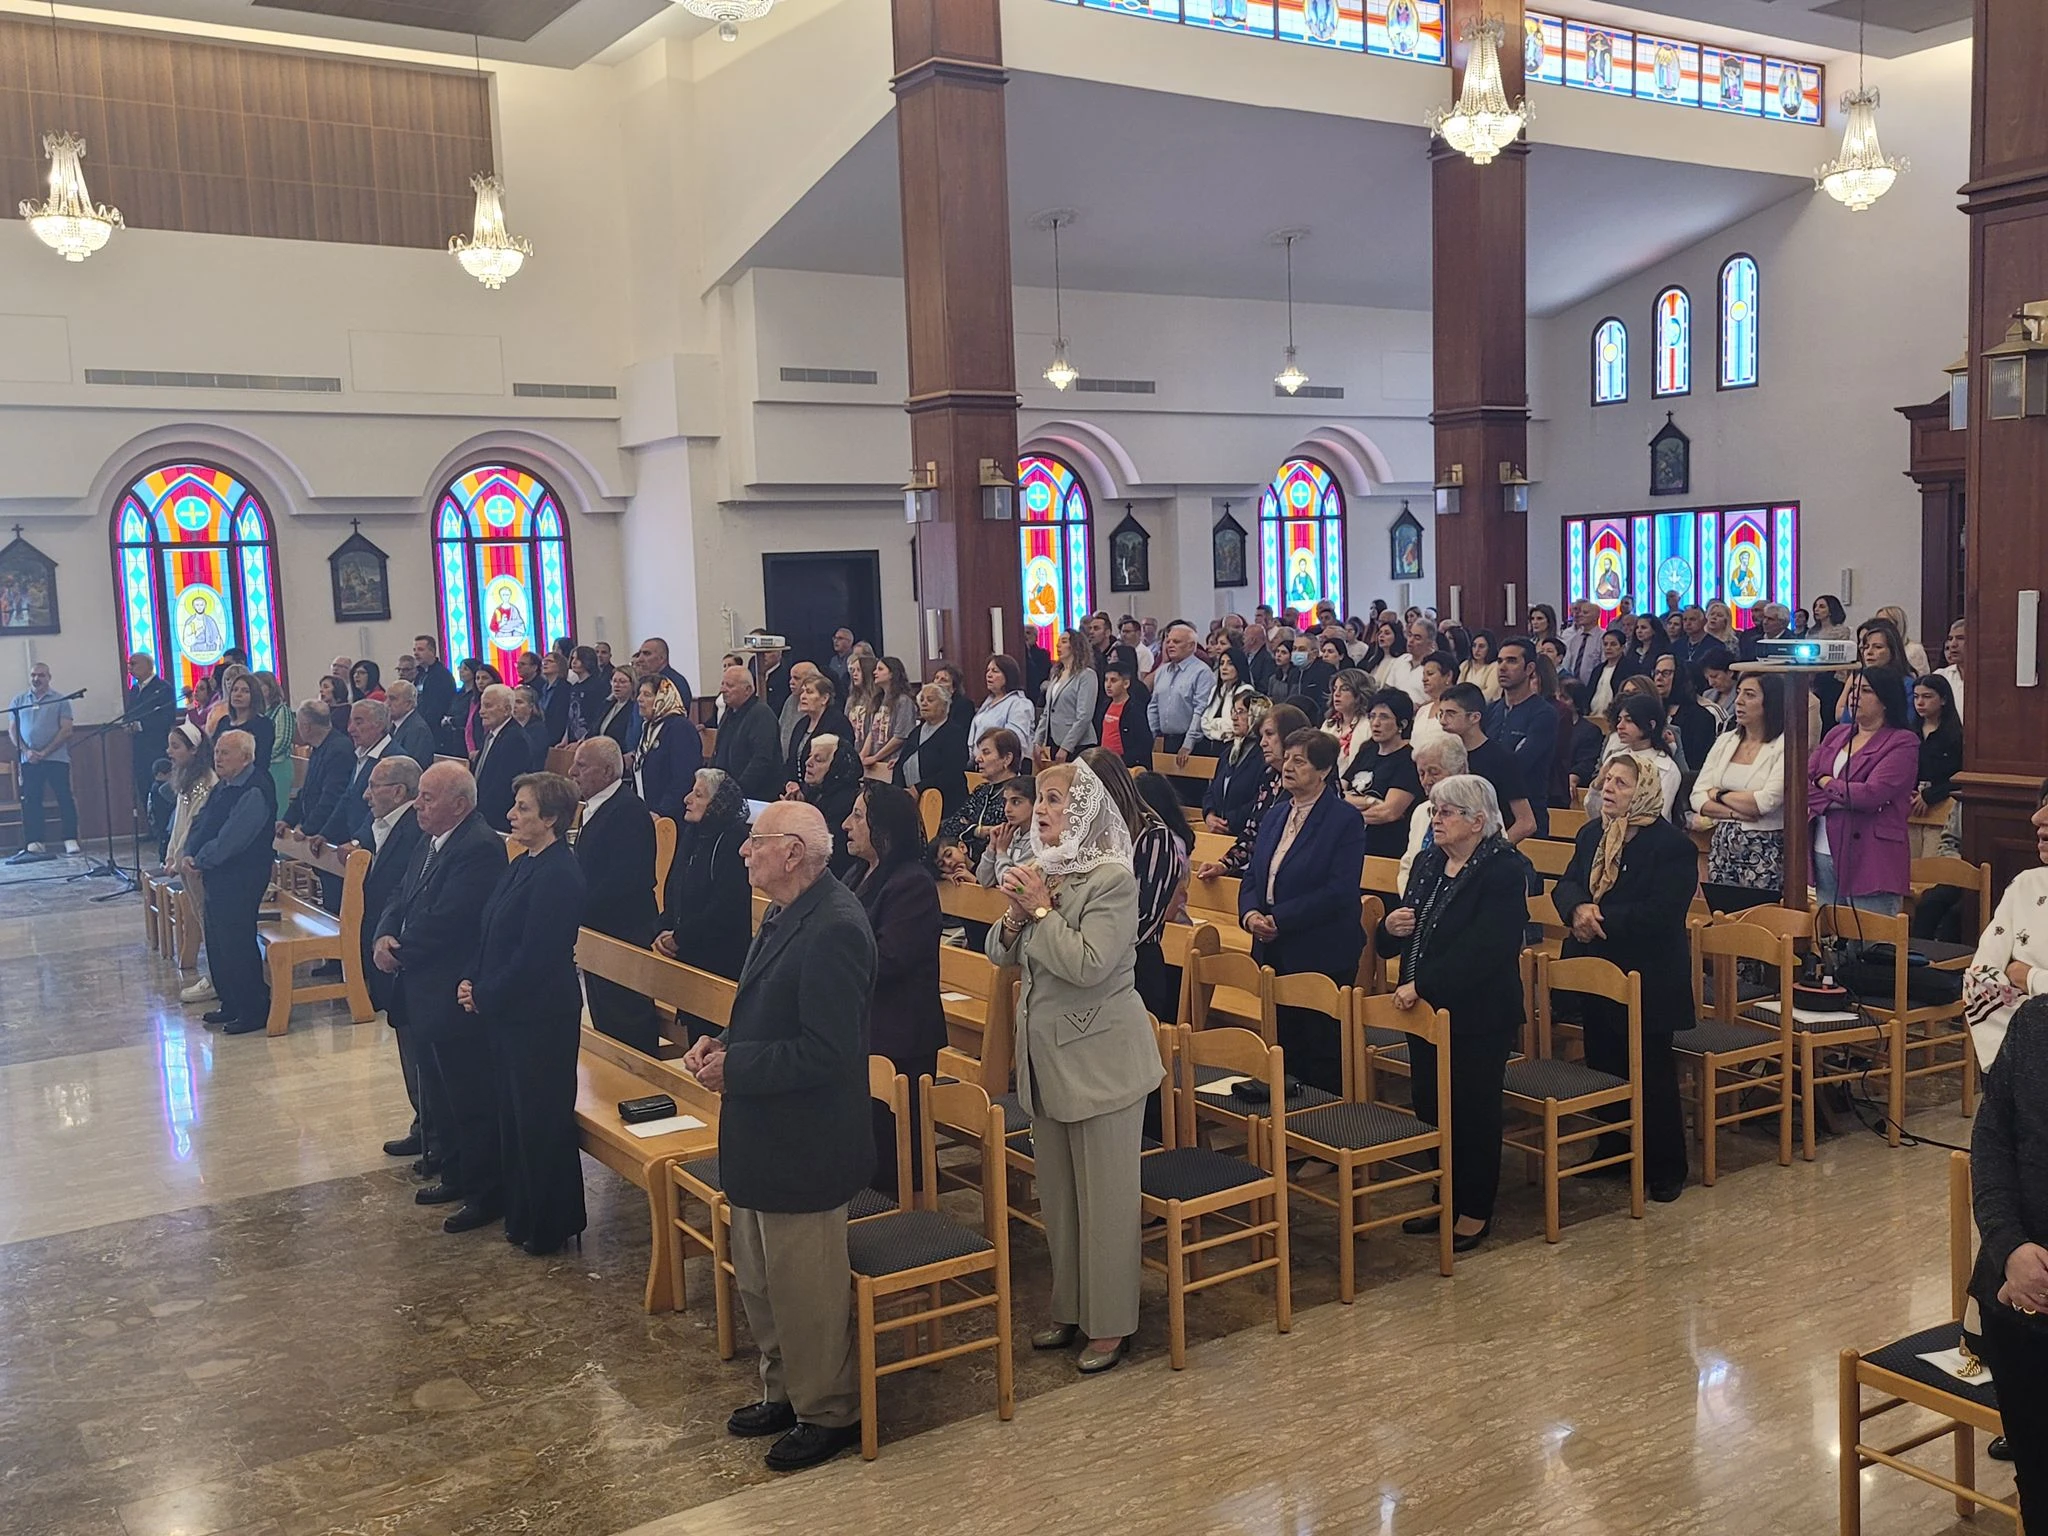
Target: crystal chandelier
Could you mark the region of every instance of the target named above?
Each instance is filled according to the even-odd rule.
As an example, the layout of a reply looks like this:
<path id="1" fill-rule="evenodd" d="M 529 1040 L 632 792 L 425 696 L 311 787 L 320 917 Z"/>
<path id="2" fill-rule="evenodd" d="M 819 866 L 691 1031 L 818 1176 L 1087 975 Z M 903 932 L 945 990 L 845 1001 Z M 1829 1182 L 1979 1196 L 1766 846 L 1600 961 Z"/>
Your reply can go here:
<path id="1" fill-rule="evenodd" d="M 1880 147 L 1876 124 L 1879 91 L 1865 86 L 1863 78 L 1864 46 L 1864 16 L 1859 6 L 1858 41 L 1858 86 L 1841 99 L 1848 120 L 1840 157 L 1822 166 L 1816 173 L 1816 185 L 1852 211 L 1865 211 L 1891 188 L 1900 173 L 1910 168 L 1906 160 L 1886 157 Z"/>
<path id="2" fill-rule="evenodd" d="M 739 23 L 755 21 L 767 16 L 776 0 L 680 0 L 685 10 L 695 16 L 717 23 L 719 38 L 728 43 L 737 41 Z"/>
<path id="3" fill-rule="evenodd" d="M 1074 216 L 1071 211 L 1061 210 L 1040 216 L 1039 223 L 1050 230 L 1052 237 L 1055 286 L 1056 335 L 1052 359 L 1041 376 L 1058 391 L 1065 392 L 1080 376 L 1067 357 L 1067 340 L 1064 328 L 1062 290 L 1059 250 L 1059 231 L 1062 224 L 1071 222 Z"/>
<path id="4" fill-rule="evenodd" d="M 1284 353 L 1284 367 L 1272 381 L 1291 397 L 1309 382 L 1308 377 L 1298 366 L 1294 334 L 1292 301 L 1292 250 L 1295 242 L 1306 235 L 1307 230 L 1295 229 L 1277 232 L 1272 238 L 1276 243 L 1283 243 L 1286 250 L 1286 295 L 1288 326 L 1288 340 Z"/>
<path id="5" fill-rule="evenodd" d="M 1506 100 L 1498 50 L 1505 33 L 1501 23 L 1494 17 L 1481 17 L 1466 28 L 1464 35 L 1470 46 L 1460 96 L 1455 106 L 1432 110 L 1425 124 L 1455 150 L 1479 165 L 1488 164 L 1524 130 L 1530 118 L 1526 99 L 1511 107 Z"/>
<path id="6" fill-rule="evenodd" d="M 503 184 L 496 175 L 475 175 L 470 179 L 476 198 L 472 237 L 466 242 L 460 235 L 450 237 L 449 250 L 467 272 L 487 288 L 495 291 L 519 271 L 532 251 L 530 242 L 507 232 L 502 209 Z"/>
<path id="7" fill-rule="evenodd" d="M 93 204 L 80 166 L 86 147 L 83 141 L 67 132 L 45 134 L 43 143 L 50 160 L 48 201 L 39 204 L 30 199 L 20 202 L 19 209 L 35 236 L 69 262 L 79 262 L 106 246 L 114 230 L 125 225 L 119 209 Z"/>

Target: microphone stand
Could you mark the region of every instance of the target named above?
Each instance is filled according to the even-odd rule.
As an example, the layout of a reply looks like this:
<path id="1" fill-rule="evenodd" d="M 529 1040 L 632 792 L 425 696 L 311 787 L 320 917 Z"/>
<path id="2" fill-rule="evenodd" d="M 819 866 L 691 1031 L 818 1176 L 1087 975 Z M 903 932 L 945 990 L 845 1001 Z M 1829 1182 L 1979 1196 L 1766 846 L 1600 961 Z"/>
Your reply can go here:
<path id="1" fill-rule="evenodd" d="M 131 794 L 131 849 L 134 871 L 122 867 L 117 861 L 112 811 L 110 767 L 107 738 L 114 731 L 126 731 L 131 721 L 132 704 L 118 717 L 74 740 L 99 740 L 102 780 L 102 809 L 105 826 L 106 858 L 90 857 L 86 870 L 70 877 L 71 881 L 95 878 L 113 878 L 118 882 L 116 888 L 90 898 L 95 903 L 113 900 L 139 890 L 140 856 L 139 829 L 135 826 L 133 798 Z"/>

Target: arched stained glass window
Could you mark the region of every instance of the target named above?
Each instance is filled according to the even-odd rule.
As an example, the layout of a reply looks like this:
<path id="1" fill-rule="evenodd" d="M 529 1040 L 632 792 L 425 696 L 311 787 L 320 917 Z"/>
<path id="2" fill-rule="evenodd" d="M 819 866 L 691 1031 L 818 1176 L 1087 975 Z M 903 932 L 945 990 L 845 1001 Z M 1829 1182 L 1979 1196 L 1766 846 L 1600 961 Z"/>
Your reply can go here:
<path id="1" fill-rule="evenodd" d="M 1327 600 L 1344 613 L 1344 497 L 1335 477 L 1322 463 L 1299 457 L 1282 465 L 1261 497 L 1259 520 L 1262 601 L 1278 612 L 1287 607 L 1310 614 L 1317 603 Z"/>
<path id="2" fill-rule="evenodd" d="M 1594 406 L 1625 402 L 1628 397 L 1628 335 L 1625 323 L 1617 317 L 1608 317 L 1597 325 L 1592 338 L 1592 399 Z"/>
<path id="3" fill-rule="evenodd" d="M 1656 301 L 1653 314 L 1654 356 L 1653 397 L 1688 395 L 1691 389 L 1691 360 L 1690 299 L 1684 288 L 1673 287 L 1662 291 Z"/>
<path id="4" fill-rule="evenodd" d="M 1745 254 L 1737 254 L 1724 263 L 1719 277 L 1719 388 L 1734 389 L 1756 386 L 1759 377 L 1758 344 L 1759 275 L 1756 260 Z"/>
<path id="5" fill-rule="evenodd" d="M 113 512 L 115 578 L 121 607 L 124 653 L 152 655 L 161 674 L 179 691 L 215 666 L 231 646 L 246 652 L 251 669 L 284 676 L 284 651 L 273 524 L 259 497 L 228 470 L 201 462 L 176 462 L 153 469 L 125 488 Z"/>
<path id="6" fill-rule="evenodd" d="M 462 473 L 443 492 L 437 506 L 434 535 L 443 653 L 451 662 L 472 656 L 492 664 L 507 681 L 516 677 L 517 656 L 524 651 L 543 652 L 571 632 L 573 597 L 564 517 L 554 493 L 532 473 L 509 464 L 483 464 Z"/>
<path id="7" fill-rule="evenodd" d="M 1022 456 L 1018 465 L 1019 540 L 1025 627 L 1048 654 L 1055 654 L 1058 634 L 1076 628 L 1092 610 L 1091 557 L 1092 508 L 1085 485 L 1069 465 L 1049 455 Z"/>

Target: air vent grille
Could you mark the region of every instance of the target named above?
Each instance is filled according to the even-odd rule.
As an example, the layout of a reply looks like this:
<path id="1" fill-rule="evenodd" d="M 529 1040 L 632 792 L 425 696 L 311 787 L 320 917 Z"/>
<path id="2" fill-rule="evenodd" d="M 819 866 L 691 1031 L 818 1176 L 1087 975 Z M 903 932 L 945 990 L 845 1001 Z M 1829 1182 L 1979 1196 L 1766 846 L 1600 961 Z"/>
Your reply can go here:
<path id="1" fill-rule="evenodd" d="M 283 376 L 153 370 L 100 369 L 86 368 L 85 380 L 88 384 L 279 392 L 340 393 L 343 386 L 337 377 Z"/>
<path id="2" fill-rule="evenodd" d="M 1151 395 L 1156 394 L 1156 381 L 1083 377 L 1076 380 L 1073 387 L 1079 393 L 1109 393 Z"/>
<path id="3" fill-rule="evenodd" d="M 616 387 L 608 385 L 596 385 L 526 382 L 514 382 L 512 389 L 514 397 L 564 399 L 614 400 L 618 395 Z"/>
<path id="4" fill-rule="evenodd" d="M 875 370 L 784 366 L 780 370 L 780 380 L 786 383 L 801 383 L 874 386 L 878 384 L 878 374 Z"/>
<path id="5" fill-rule="evenodd" d="M 1345 389 L 1341 386 L 1306 384 L 1302 385 L 1291 395 L 1276 383 L 1273 387 L 1274 396 L 1282 398 L 1305 399 L 1345 399 Z"/>

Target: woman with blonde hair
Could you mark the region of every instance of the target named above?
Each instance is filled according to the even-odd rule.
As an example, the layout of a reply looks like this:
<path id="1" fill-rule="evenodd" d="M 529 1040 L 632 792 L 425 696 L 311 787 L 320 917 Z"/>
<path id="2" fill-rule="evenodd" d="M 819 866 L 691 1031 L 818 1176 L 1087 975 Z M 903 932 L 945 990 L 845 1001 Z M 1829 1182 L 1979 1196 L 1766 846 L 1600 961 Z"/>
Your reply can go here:
<path id="1" fill-rule="evenodd" d="M 1909 675 L 1916 678 L 1925 676 L 1932 670 L 1927 652 L 1920 642 L 1909 638 L 1910 628 L 1906 610 L 1897 605 L 1886 605 L 1877 609 L 1874 617 L 1889 621 L 1904 644 L 1903 666 Z"/>

